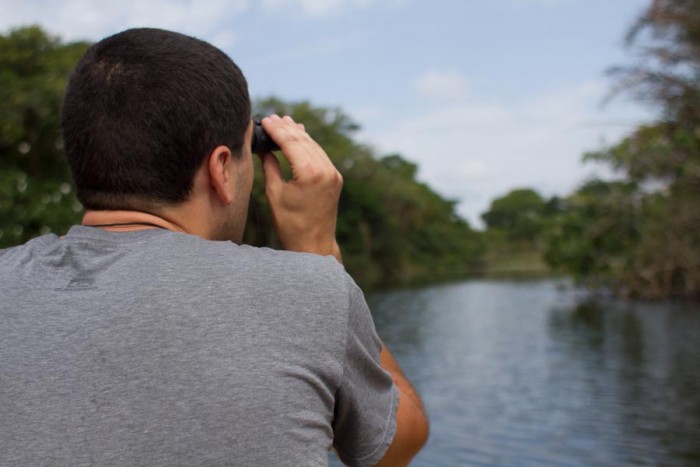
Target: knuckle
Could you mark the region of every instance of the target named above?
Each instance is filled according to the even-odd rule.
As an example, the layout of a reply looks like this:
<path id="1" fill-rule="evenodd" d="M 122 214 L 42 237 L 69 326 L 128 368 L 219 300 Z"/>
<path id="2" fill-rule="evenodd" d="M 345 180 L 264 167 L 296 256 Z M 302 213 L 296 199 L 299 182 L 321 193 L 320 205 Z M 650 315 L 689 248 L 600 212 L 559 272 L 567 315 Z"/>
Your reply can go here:
<path id="1" fill-rule="evenodd" d="M 310 166 L 307 172 L 307 175 L 310 182 L 315 183 L 319 183 L 323 181 L 325 177 L 324 176 L 323 172 L 319 171 L 316 167 L 312 166 Z"/>
<path id="2" fill-rule="evenodd" d="M 293 132 L 289 132 L 284 135 L 283 140 L 288 143 L 293 143 L 301 141 L 298 134 L 292 133 Z"/>
<path id="3" fill-rule="evenodd" d="M 282 137 L 283 142 L 287 144 L 304 143 L 308 143 L 312 141 L 311 137 L 306 133 L 299 131 L 287 131 Z"/>

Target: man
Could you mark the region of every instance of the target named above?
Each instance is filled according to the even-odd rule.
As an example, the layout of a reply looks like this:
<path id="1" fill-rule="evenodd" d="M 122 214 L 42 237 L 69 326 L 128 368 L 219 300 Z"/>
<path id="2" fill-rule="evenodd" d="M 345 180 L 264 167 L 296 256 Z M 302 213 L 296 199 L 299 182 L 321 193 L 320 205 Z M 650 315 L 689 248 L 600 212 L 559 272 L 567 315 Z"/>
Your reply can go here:
<path id="1" fill-rule="evenodd" d="M 79 62 L 67 88 L 62 118 L 64 142 L 80 199 L 86 210 L 82 225 L 73 227 L 63 238 L 48 234 L 0 254 L 0 465 L 324 465 L 331 446 L 348 465 L 406 465 L 427 439 L 427 419 L 419 398 L 377 335 L 361 292 L 344 271 L 335 237 L 336 213 L 342 179 L 321 147 L 290 117 L 267 116 L 261 124 L 292 166 L 293 180 L 285 181 L 273 153 L 262 154 L 267 195 L 284 252 L 240 246 L 253 179 L 251 107 L 245 80 L 237 66 L 221 51 L 197 39 L 157 29 L 132 29 L 96 43 Z"/>

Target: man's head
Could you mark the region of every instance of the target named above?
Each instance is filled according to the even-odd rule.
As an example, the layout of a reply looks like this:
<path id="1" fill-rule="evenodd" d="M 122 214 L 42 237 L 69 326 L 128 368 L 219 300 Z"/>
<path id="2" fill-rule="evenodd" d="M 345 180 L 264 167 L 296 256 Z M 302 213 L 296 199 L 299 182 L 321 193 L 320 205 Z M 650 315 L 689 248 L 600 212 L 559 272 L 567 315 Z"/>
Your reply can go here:
<path id="1" fill-rule="evenodd" d="M 156 29 L 131 29 L 104 39 L 91 47 L 77 65 L 68 85 L 62 113 L 62 128 L 66 151 L 76 184 L 78 198 L 86 208 L 95 210 L 140 209 L 156 206 L 172 206 L 187 200 L 191 193 L 195 174 L 216 148 L 222 146 L 229 148 L 234 158 L 248 152 L 243 146 L 251 119 L 251 106 L 245 79 L 241 71 L 225 53 L 205 42 L 177 33 Z"/>

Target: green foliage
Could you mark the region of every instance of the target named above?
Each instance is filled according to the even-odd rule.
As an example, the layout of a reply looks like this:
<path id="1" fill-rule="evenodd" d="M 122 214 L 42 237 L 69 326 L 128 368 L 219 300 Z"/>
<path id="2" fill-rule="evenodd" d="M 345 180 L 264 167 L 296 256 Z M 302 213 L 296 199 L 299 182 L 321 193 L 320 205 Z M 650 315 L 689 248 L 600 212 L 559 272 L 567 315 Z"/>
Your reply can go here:
<path id="1" fill-rule="evenodd" d="M 641 208 L 634 185 L 622 182 L 608 182 L 593 180 L 585 184 L 564 201 L 562 212 L 549 220 L 543 234 L 544 258 L 552 266 L 569 271 L 578 279 L 596 285 L 614 283 L 629 264 L 629 259 L 633 250 L 639 241 L 639 230 L 638 221 Z"/>
<path id="2" fill-rule="evenodd" d="M 493 229 L 503 231 L 509 241 L 526 241 L 534 243 L 539 234 L 543 218 L 547 210 L 547 204 L 540 194 L 530 188 L 516 189 L 503 196 L 492 201 L 489 210 L 481 215 L 489 230 Z"/>
<path id="3" fill-rule="evenodd" d="M 621 142 L 605 150 L 585 155 L 585 160 L 605 163 L 618 172 L 619 180 L 611 182 L 591 182 L 566 199 L 563 212 L 549 227 L 546 234 L 546 259 L 553 265 L 570 272 L 582 280 L 611 285 L 623 295 L 660 298 L 678 295 L 691 298 L 700 298 L 700 155 L 700 0 L 653 0 L 627 36 L 631 45 L 638 45 L 640 63 L 611 70 L 619 79 L 620 89 L 630 92 L 639 99 L 652 104 L 662 111 L 663 119 L 655 124 L 642 126 Z"/>
<path id="4" fill-rule="evenodd" d="M 52 230 L 62 232 L 79 218 L 80 207 L 75 200 L 69 180 L 69 173 L 60 138 L 59 111 L 67 79 L 77 60 L 87 48 L 87 44 L 81 43 L 63 44 L 59 39 L 49 36 L 37 26 L 12 30 L 5 36 L 0 36 L 0 105 L 0 248 L 23 242 L 35 236 Z"/>
<path id="5" fill-rule="evenodd" d="M 619 269 L 614 277 L 625 293 L 653 298 L 680 295 L 688 297 L 700 296 L 700 185 L 700 145 L 697 137 L 673 122 L 663 122 L 656 125 L 642 127 L 619 144 L 605 151 L 587 155 L 588 159 L 607 162 L 619 171 L 628 185 L 633 187 L 636 210 L 634 220 L 637 238 L 627 246 L 625 267 Z M 618 225 L 625 222 L 626 216 L 620 215 L 614 220 Z"/>

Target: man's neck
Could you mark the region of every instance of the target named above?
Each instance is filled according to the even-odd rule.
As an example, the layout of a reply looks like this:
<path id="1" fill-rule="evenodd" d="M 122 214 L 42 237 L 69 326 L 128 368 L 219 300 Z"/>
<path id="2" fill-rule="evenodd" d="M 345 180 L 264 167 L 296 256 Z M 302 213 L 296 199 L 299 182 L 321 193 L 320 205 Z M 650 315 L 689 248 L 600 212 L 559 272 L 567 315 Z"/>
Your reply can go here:
<path id="1" fill-rule="evenodd" d="M 123 232 L 156 228 L 160 228 L 178 232 L 187 232 L 186 228 L 174 220 L 152 214 L 139 211 L 121 210 L 88 210 L 83 217 L 81 224 L 87 226 L 99 227 L 106 230 L 118 232 Z"/>

